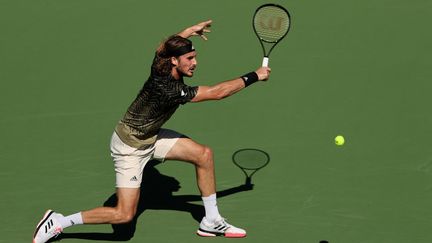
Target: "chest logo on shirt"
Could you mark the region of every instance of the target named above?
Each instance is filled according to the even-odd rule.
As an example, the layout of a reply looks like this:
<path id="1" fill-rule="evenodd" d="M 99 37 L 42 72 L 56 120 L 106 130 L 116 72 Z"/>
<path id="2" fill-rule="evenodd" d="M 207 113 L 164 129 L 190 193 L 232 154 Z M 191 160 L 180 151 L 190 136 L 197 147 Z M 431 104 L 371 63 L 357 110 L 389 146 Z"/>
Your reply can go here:
<path id="1" fill-rule="evenodd" d="M 188 94 L 182 90 L 181 91 L 181 96 L 184 97 Z"/>

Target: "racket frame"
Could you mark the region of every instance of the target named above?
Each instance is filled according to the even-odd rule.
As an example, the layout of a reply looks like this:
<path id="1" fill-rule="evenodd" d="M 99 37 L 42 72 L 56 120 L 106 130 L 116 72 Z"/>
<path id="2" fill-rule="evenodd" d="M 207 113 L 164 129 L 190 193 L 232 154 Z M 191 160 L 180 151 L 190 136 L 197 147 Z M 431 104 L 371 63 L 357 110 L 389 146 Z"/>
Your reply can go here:
<path id="1" fill-rule="evenodd" d="M 255 34 L 259 40 L 260 43 L 263 51 L 263 56 L 262 66 L 264 67 L 268 67 L 269 59 L 270 54 L 274 48 L 281 40 L 285 38 L 289 31 L 291 26 L 291 16 L 287 9 L 280 5 L 271 3 L 269 3 L 260 6 L 256 9 L 252 19 L 252 24 Z M 256 15 L 261 8 L 267 7 L 271 6 L 279 8 L 284 11 L 285 11 L 288 17 L 289 25 L 288 23 L 288 28 L 283 36 L 281 37 L 276 41 L 271 42 L 265 40 L 258 35 L 255 25 L 255 19 Z M 270 44 L 272 44 L 267 54 L 264 42 Z"/>

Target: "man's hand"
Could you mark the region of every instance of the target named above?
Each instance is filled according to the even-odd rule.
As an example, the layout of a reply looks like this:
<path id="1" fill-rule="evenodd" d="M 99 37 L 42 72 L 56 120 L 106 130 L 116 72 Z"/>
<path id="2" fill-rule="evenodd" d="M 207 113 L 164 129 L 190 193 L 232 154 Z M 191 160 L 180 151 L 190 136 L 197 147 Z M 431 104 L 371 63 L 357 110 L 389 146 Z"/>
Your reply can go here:
<path id="1" fill-rule="evenodd" d="M 212 32 L 207 28 L 210 28 L 211 26 L 212 20 L 209 20 L 202 22 L 188 28 L 177 34 L 180 36 L 184 38 L 188 38 L 192 36 L 200 36 L 202 39 L 207 40 L 207 36 L 206 38 L 205 34 L 206 33 Z"/>
<path id="2" fill-rule="evenodd" d="M 257 73 L 258 77 L 258 78 L 260 81 L 264 81 L 268 80 L 269 76 L 270 76 L 271 68 L 267 67 L 261 67 L 255 71 Z"/>

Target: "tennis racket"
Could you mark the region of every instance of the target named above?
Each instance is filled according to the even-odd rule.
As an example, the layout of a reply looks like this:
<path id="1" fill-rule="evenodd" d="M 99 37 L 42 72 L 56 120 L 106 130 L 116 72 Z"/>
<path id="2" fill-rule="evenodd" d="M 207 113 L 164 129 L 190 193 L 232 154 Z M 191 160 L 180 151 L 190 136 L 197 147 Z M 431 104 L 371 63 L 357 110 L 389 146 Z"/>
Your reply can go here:
<path id="1" fill-rule="evenodd" d="M 261 150 L 257 149 L 252 149 L 248 148 L 246 149 L 241 149 L 235 152 L 232 157 L 233 163 L 237 166 L 242 170 L 246 177 L 245 185 L 251 185 L 251 179 L 254 174 L 259 170 L 264 167 L 268 164 L 270 160 L 270 156 L 265 152 Z"/>
<path id="2" fill-rule="evenodd" d="M 289 12 L 283 7 L 279 5 L 273 4 L 264 4 L 256 9 L 255 13 L 253 17 L 253 27 L 262 47 L 264 57 L 262 64 L 263 67 L 267 67 L 269 62 L 269 58 L 270 54 L 274 48 L 287 34 L 290 28 L 291 21 Z"/>

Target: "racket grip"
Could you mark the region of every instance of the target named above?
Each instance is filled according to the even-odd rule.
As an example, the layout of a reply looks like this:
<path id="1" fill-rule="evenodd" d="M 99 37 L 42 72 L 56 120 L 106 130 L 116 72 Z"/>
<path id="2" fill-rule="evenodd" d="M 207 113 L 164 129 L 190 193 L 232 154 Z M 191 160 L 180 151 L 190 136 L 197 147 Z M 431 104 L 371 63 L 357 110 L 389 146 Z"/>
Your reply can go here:
<path id="1" fill-rule="evenodd" d="M 262 67 L 268 67 L 269 58 L 268 57 L 264 57 L 262 63 Z"/>

